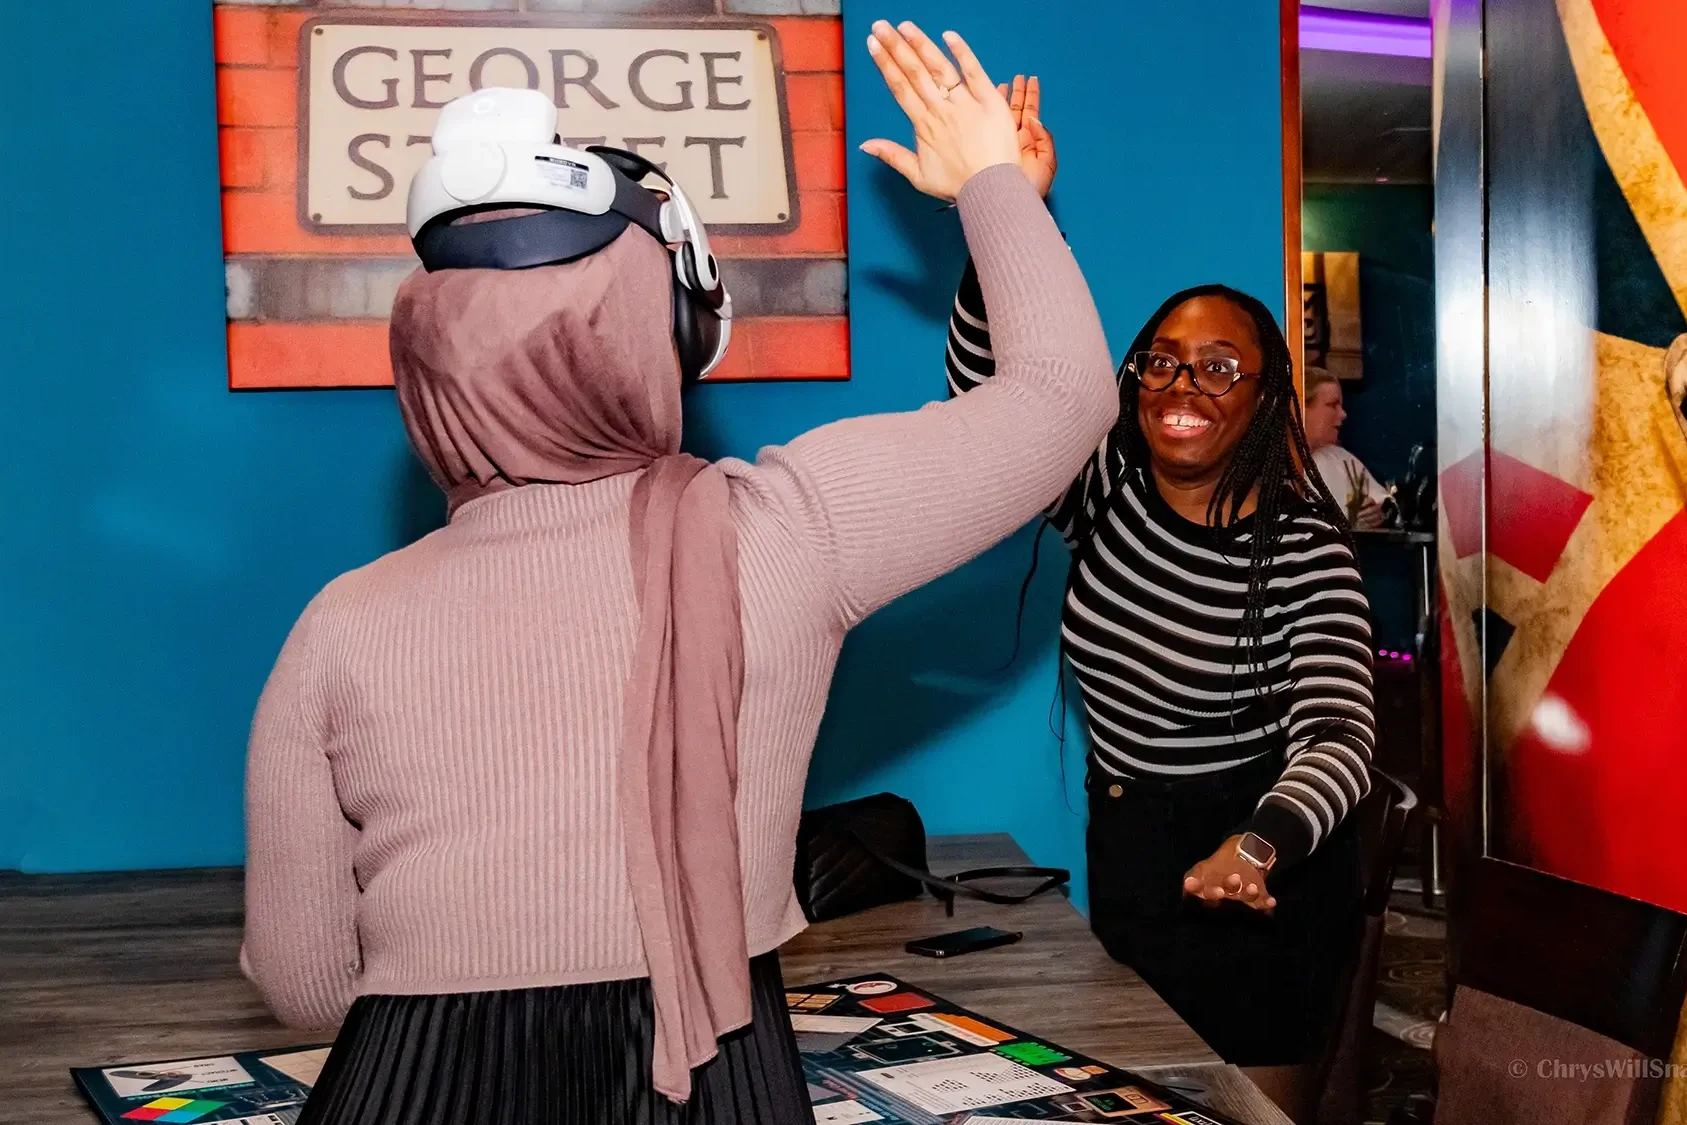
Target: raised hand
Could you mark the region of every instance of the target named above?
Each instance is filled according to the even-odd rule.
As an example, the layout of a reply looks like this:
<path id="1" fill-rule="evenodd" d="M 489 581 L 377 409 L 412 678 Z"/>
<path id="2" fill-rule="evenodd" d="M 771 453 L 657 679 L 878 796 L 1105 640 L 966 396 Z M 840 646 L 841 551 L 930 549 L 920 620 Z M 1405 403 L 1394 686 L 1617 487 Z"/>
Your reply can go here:
<path id="1" fill-rule="evenodd" d="M 1016 75 L 1012 83 L 998 86 L 998 92 L 1007 100 L 1017 131 L 1021 168 L 1040 194 L 1046 198 L 1057 170 L 1058 163 L 1053 136 L 1040 120 L 1040 82 L 1037 76 Z"/>
<path id="2" fill-rule="evenodd" d="M 964 40 L 954 32 L 944 32 L 944 40 L 954 57 L 954 62 L 915 25 L 907 21 L 898 28 L 879 20 L 867 45 L 891 92 L 914 128 L 915 150 L 882 138 L 863 143 L 862 150 L 891 166 L 921 192 L 952 201 L 964 183 L 975 174 L 993 165 L 1007 163 L 1022 167 L 1018 131 L 1007 100 L 989 78 Z"/>

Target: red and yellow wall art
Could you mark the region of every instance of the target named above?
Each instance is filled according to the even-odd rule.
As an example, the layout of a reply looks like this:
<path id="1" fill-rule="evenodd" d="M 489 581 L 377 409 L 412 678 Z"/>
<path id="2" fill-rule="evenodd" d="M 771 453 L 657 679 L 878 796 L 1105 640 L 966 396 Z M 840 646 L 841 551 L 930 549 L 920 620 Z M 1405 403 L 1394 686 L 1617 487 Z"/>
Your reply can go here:
<path id="1" fill-rule="evenodd" d="M 1687 378 L 1687 73 L 1679 51 L 1687 36 L 1687 8 L 1673 0 L 1512 0 L 1487 12 L 1488 379 L 1486 448 L 1452 451 L 1442 474 L 1442 568 L 1450 716 L 1447 767 L 1450 785 L 1469 769 L 1459 720 L 1486 734 L 1488 855 L 1687 912 L 1687 872 L 1679 858 L 1687 763 L 1687 425 L 1681 409 Z"/>

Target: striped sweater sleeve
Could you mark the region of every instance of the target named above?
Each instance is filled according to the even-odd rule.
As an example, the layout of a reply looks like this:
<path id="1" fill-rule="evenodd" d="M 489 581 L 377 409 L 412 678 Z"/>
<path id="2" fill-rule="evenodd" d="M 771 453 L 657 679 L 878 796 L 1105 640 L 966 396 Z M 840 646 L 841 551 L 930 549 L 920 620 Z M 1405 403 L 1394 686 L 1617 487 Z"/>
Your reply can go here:
<path id="1" fill-rule="evenodd" d="M 986 306 L 975 263 L 969 257 L 952 308 L 947 339 L 945 363 L 949 393 L 952 398 L 973 390 L 995 377 L 996 364 L 992 346 Z M 1108 442 L 1104 439 L 1065 491 L 1043 514 L 1070 545 L 1084 537 L 1096 512 L 1104 506 L 1117 475 L 1108 473 Z"/>
<path id="2" fill-rule="evenodd" d="M 1368 603 L 1353 556 L 1332 527 L 1311 517 L 1300 517 L 1296 528 L 1312 534 L 1294 549 L 1303 552 L 1295 583 L 1283 591 L 1289 650 L 1288 745 L 1284 772 L 1260 803 L 1247 827 L 1276 847 L 1278 870 L 1301 860 L 1326 839 L 1367 792 L 1376 732 Z"/>

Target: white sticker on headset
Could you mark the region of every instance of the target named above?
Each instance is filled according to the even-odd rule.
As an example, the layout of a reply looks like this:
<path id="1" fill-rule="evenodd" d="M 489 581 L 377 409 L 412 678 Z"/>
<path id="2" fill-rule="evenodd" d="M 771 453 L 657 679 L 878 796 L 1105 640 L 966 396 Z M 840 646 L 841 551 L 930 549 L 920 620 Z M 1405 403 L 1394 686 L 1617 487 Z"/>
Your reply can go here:
<path id="1" fill-rule="evenodd" d="M 542 155 L 535 155 L 536 169 L 541 178 L 554 186 L 563 187 L 583 191 L 587 188 L 589 168 L 585 165 L 559 157 Z"/>

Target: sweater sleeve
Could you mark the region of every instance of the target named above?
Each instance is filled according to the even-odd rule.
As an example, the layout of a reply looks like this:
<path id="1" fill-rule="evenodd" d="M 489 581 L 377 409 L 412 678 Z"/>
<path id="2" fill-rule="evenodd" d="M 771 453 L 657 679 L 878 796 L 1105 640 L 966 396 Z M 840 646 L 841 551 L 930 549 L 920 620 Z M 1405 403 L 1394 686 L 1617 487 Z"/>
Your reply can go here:
<path id="1" fill-rule="evenodd" d="M 1369 769 L 1375 745 L 1375 718 L 1368 604 L 1354 558 L 1332 529 L 1320 523 L 1302 561 L 1308 564 L 1285 607 L 1290 657 L 1289 740 L 1284 772 L 1259 804 L 1248 827 L 1276 848 L 1278 871 L 1301 860 L 1326 839 L 1370 789 Z"/>
<path id="2" fill-rule="evenodd" d="M 957 201 L 984 295 L 998 312 L 992 345 L 995 377 L 971 393 L 909 413 L 849 419 L 818 428 L 759 457 L 758 469 L 832 581 L 845 625 L 852 625 L 888 601 L 962 564 L 1012 533 L 1062 494 L 1110 427 L 1118 409 L 1107 344 L 1085 281 L 1041 200 L 1015 165 L 987 168 L 964 185 Z"/>
<path id="3" fill-rule="evenodd" d="M 361 961 L 354 914 L 359 891 L 353 866 L 358 831 L 344 815 L 337 798 L 326 751 L 327 716 L 312 644 L 313 610 L 309 608 L 288 639 L 260 699 L 249 743 L 246 803 L 247 826 L 246 921 L 240 964 L 278 1019 L 293 1027 L 324 1028 L 337 1026 L 353 1000 Z"/>
<path id="4" fill-rule="evenodd" d="M 949 394 L 952 398 L 979 388 L 995 376 L 995 364 L 986 305 L 974 260 L 968 259 L 951 312 L 945 359 Z M 1070 546 L 1087 537 L 1096 511 L 1102 509 L 1116 482 L 1115 473 L 1109 471 L 1108 443 L 1104 439 L 1083 465 L 1079 474 L 1043 514 Z"/>

